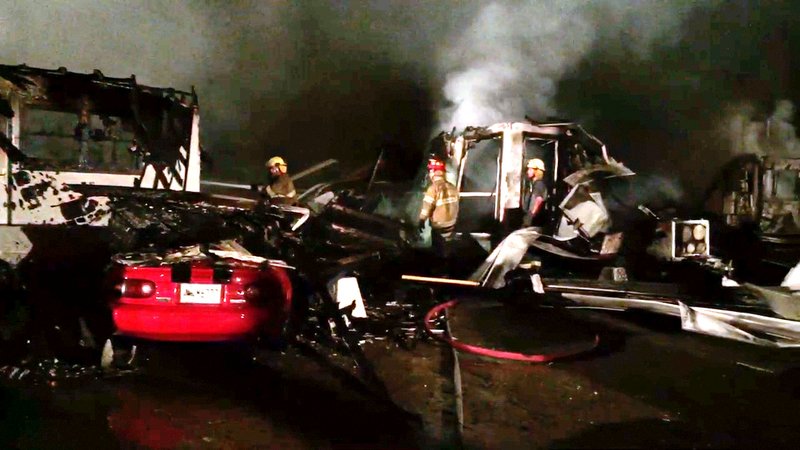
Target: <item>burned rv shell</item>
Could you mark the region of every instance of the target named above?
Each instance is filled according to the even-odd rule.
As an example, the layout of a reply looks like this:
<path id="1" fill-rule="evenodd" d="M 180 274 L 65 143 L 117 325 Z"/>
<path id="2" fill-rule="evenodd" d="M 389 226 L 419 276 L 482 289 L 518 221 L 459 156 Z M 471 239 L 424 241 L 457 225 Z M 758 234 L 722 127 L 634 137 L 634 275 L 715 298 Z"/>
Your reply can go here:
<path id="1" fill-rule="evenodd" d="M 707 194 L 706 209 L 718 215 L 726 225 L 733 227 L 753 227 L 762 240 L 778 243 L 800 243 L 800 158 L 759 157 L 750 153 L 736 158 L 725 165 Z"/>
<path id="2" fill-rule="evenodd" d="M 715 227 L 719 232 L 714 251 L 718 254 L 735 262 L 739 276 L 750 282 L 769 285 L 778 284 L 795 265 L 800 257 L 800 159 L 775 156 L 758 156 L 754 154 L 744 154 L 733 159 L 724 166 L 712 183 L 705 196 L 704 209 L 713 216 L 719 224 Z"/>
<path id="3" fill-rule="evenodd" d="M 590 246 L 590 252 L 598 254 L 602 251 L 615 253 L 617 249 L 603 244 L 612 229 L 611 218 L 603 200 L 602 180 L 633 175 L 631 171 L 608 155 L 605 145 L 578 125 L 570 122 L 552 123 L 538 123 L 530 120 L 530 123 L 500 123 L 485 127 L 467 127 L 461 135 L 442 135 L 450 172 L 448 176 L 460 190 L 461 209 L 457 231 L 471 235 L 477 239 L 489 239 L 494 235 L 519 227 L 525 186 L 524 169 L 527 159 L 538 158 L 545 162 L 548 194 L 544 209 L 548 221 L 541 233 L 555 237 L 558 242 L 568 242 L 577 238 Z"/>
<path id="4" fill-rule="evenodd" d="M 16 66 L 0 65 L 0 202 L 0 258 L 16 263 L 29 249 L 20 227 L 47 225 L 107 225 L 110 212 L 107 196 L 103 195 L 104 187 L 158 189 L 198 192 L 200 188 L 200 157 L 198 101 L 195 93 L 139 85 L 134 78 L 109 78 L 97 70 L 90 74 L 73 73 L 61 68 L 54 70 Z M 87 187 L 92 187 L 92 193 L 85 192 Z"/>

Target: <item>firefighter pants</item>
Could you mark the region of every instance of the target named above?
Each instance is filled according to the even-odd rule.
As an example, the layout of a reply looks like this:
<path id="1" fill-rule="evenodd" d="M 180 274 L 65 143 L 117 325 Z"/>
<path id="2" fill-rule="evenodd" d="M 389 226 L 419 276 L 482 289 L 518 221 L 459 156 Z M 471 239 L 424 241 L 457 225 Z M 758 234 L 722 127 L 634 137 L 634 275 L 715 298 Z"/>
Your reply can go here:
<path id="1" fill-rule="evenodd" d="M 432 228 L 431 233 L 431 238 L 432 248 L 437 257 L 448 259 L 450 255 L 450 244 L 453 238 L 454 233 L 453 230 L 453 226 L 448 228 L 440 229 Z"/>

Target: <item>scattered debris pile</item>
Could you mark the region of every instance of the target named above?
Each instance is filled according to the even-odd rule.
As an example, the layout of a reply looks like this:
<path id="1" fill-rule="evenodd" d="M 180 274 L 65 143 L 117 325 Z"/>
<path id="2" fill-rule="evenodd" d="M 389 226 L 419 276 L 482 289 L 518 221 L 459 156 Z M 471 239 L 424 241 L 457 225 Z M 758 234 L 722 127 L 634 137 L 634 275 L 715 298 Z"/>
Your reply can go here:
<path id="1" fill-rule="evenodd" d="M 8 365 L 0 367 L 0 377 L 10 382 L 37 385 L 47 385 L 53 387 L 68 382 L 99 378 L 106 375 L 99 365 L 91 364 L 81 364 L 64 361 L 57 358 L 44 358 L 46 359 L 27 360 L 15 365 Z"/>
<path id="2" fill-rule="evenodd" d="M 371 378 L 368 360 L 361 354 L 360 345 L 369 340 L 391 339 L 406 348 L 414 347 L 417 339 L 426 337 L 423 325 L 424 313 L 433 303 L 430 290 L 414 287 L 398 288 L 397 281 L 404 269 L 419 262 L 410 238 L 413 234 L 404 223 L 350 208 L 334 194 L 325 205 L 317 205 L 317 213 L 301 207 L 260 204 L 251 209 L 224 205 L 214 198 L 202 195 L 150 192 L 112 194 L 110 203 L 115 212 L 109 225 L 115 248 L 120 251 L 113 259 L 127 264 L 146 262 L 169 264 L 213 253 L 222 258 L 248 259 L 256 263 L 278 264 L 290 268 L 294 294 L 292 321 L 287 329 L 298 344 L 325 356 L 350 355 L 352 367 L 365 378 Z M 217 246 L 223 240 L 224 250 Z"/>
<path id="3" fill-rule="evenodd" d="M 698 295 L 697 291 L 675 289 L 687 286 L 674 284 L 624 282 L 615 284 L 586 280 L 543 280 L 544 291 L 559 296 L 572 304 L 614 310 L 636 309 L 678 317 L 684 330 L 771 347 L 800 347 L 800 321 L 795 317 L 784 317 L 767 302 L 770 297 L 788 297 L 795 301 L 790 292 L 748 285 L 742 286 L 720 287 L 716 296 Z"/>

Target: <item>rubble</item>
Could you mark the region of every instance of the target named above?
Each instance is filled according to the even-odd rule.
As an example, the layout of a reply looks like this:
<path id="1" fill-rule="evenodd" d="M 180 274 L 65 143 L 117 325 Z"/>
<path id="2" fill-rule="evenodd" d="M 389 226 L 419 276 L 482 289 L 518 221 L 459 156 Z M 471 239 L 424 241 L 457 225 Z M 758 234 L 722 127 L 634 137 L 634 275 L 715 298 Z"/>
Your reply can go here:
<path id="1" fill-rule="evenodd" d="M 63 383 L 98 379 L 108 375 L 100 366 L 65 362 L 56 358 L 43 359 L 26 361 L 18 365 L 8 365 L 0 367 L 0 377 L 5 378 L 8 382 L 55 387 Z M 110 375 L 118 376 L 125 373 L 117 371 Z"/>
<path id="2" fill-rule="evenodd" d="M 543 279 L 545 293 L 563 298 L 571 304 L 617 310 L 636 309 L 680 318 L 684 330 L 765 346 L 783 348 L 800 346 L 800 321 L 786 319 L 775 313 L 769 297 L 779 295 L 774 289 L 767 289 L 749 285 L 731 288 L 720 287 L 713 301 L 708 300 L 709 292 L 703 293 L 689 286 L 678 283 L 637 283 L 633 282 L 613 283 L 574 279 L 563 280 Z"/>
<path id="3" fill-rule="evenodd" d="M 124 264 L 169 264 L 178 261 L 212 257 L 233 259 L 252 264 L 266 263 L 294 269 L 293 281 L 302 301 L 297 303 L 302 321 L 294 324 L 291 338 L 297 344 L 341 365 L 344 354 L 352 367 L 347 370 L 367 383 L 373 393 L 386 397 L 382 383 L 374 377 L 369 362 L 362 353 L 361 346 L 368 341 L 391 339 L 407 349 L 413 347 L 417 339 L 424 338 L 420 306 L 414 302 L 392 307 L 365 303 L 365 295 L 371 295 L 372 280 L 363 287 L 361 281 L 375 276 L 386 263 L 410 249 L 404 224 L 343 206 L 335 197 L 317 212 L 312 214 L 307 208 L 263 205 L 248 209 L 220 204 L 213 196 L 134 192 L 120 192 L 110 195 L 110 203 L 116 212 L 109 225 L 116 238 L 116 247 L 125 251 L 114 256 L 115 261 Z"/>
<path id="4" fill-rule="evenodd" d="M 562 302 L 549 298 L 553 297 L 565 299 L 571 304 L 615 310 L 636 309 L 679 317 L 684 330 L 770 347 L 800 347 L 800 317 L 796 295 L 788 288 L 768 288 L 745 283 L 741 286 L 727 278 L 733 270 L 714 258 L 690 261 L 690 270 L 719 274 L 717 288 L 698 287 L 679 279 L 659 282 L 628 281 L 627 275 L 607 281 L 599 281 L 580 279 L 543 279 L 536 273 L 519 269 L 522 260 L 533 245 L 543 237 L 534 229 L 523 229 L 514 232 L 496 247 L 492 253 L 468 280 L 460 280 L 404 275 L 403 280 L 456 285 L 478 288 L 502 289 L 515 278 L 529 277 L 528 285 L 542 301 L 563 306 Z M 616 273 L 621 268 L 611 268 L 611 273 Z M 711 302 L 709 296 L 717 296 Z M 512 289 L 520 284 L 511 284 Z"/>

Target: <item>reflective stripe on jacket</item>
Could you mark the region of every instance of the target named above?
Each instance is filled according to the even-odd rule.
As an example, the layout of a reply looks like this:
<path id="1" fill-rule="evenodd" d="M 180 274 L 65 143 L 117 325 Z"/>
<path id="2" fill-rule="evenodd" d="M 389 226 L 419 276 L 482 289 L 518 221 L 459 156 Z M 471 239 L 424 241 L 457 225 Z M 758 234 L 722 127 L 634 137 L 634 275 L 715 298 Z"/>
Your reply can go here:
<path id="1" fill-rule="evenodd" d="M 437 229 L 441 229 L 453 227 L 457 220 L 459 205 L 459 194 L 456 187 L 451 183 L 447 182 L 443 176 L 435 176 L 431 184 L 426 191 L 419 217 L 421 221 L 430 219 L 432 228 Z"/>

